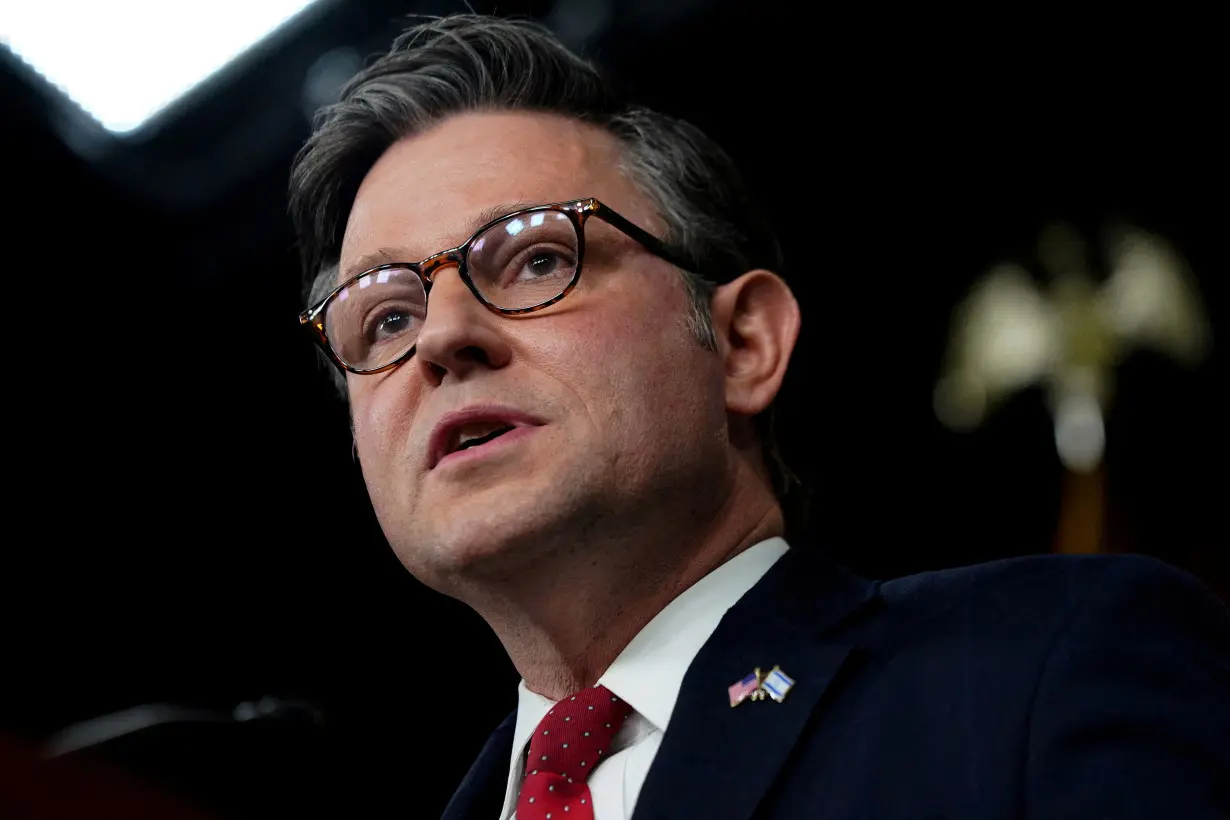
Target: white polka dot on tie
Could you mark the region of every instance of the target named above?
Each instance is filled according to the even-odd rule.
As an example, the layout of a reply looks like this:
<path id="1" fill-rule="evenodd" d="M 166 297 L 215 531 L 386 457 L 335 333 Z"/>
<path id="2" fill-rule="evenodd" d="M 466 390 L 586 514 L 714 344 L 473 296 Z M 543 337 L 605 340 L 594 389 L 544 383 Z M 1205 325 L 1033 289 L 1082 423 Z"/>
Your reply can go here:
<path id="1" fill-rule="evenodd" d="M 543 735 L 547 735 L 549 734 L 549 730 L 544 730 L 543 733 Z"/>
<path id="2" fill-rule="evenodd" d="M 589 737 L 590 736 L 590 732 L 588 731 L 586 731 L 583 733 L 585 737 Z"/>
<path id="3" fill-rule="evenodd" d="M 591 705 L 587 708 L 592 711 L 595 708 Z"/>
<path id="4" fill-rule="evenodd" d="M 570 696 L 570 701 L 575 701 L 577 697 L 573 696 L 571 698 Z"/>
<path id="5" fill-rule="evenodd" d="M 546 761 L 548 758 L 548 756 L 546 755 L 542 755 L 541 758 L 542 761 Z"/>
<path id="6" fill-rule="evenodd" d="M 570 721 L 570 717 L 566 717 L 564 718 L 565 722 L 569 722 Z"/>
<path id="7" fill-rule="evenodd" d="M 611 724 L 610 723 L 606 723 L 605 726 L 607 728 L 611 728 Z"/>
<path id="8" fill-rule="evenodd" d="M 612 702 L 618 702 L 618 698 L 613 696 L 611 699 Z"/>
<path id="9" fill-rule="evenodd" d="M 554 785 L 549 785 L 548 790 L 552 792 L 554 791 Z"/>
<path id="10" fill-rule="evenodd" d="M 585 798 L 583 798 L 579 801 L 583 804 L 584 804 L 587 802 Z"/>
<path id="11" fill-rule="evenodd" d="M 569 812 L 570 811 L 570 807 L 569 805 L 565 805 L 564 810 L 565 812 Z"/>
<path id="12" fill-rule="evenodd" d="M 539 772 L 537 771 L 539 770 L 535 769 L 531 771 L 531 775 L 535 775 Z"/>
<path id="13" fill-rule="evenodd" d="M 565 743 L 563 745 L 562 743 L 562 748 L 567 749 L 569 746 L 569 744 Z"/>
<path id="14" fill-rule="evenodd" d="M 581 761 L 580 765 L 583 767 L 587 766 L 586 762 L 587 761 Z"/>
<path id="15" fill-rule="evenodd" d="M 552 816 L 550 812 L 545 815 L 546 819 L 546 820 L 550 820 L 551 816 Z"/>

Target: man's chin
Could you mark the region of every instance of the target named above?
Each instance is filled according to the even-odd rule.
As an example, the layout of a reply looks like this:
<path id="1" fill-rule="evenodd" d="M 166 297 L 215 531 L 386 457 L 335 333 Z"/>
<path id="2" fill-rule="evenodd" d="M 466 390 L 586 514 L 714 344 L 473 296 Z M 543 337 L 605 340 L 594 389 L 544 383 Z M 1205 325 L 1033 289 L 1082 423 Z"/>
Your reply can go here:
<path id="1" fill-rule="evenodd" d="M 476 520 L 464 521 L 452 520 L 445 526 L 423 535 L 414 542 L 397 545 L 395 549 L 405 566 L 421 581 L 429 586 L 447 594 L 459 584 L 465 585 L 473 582 L 502 583 L 514 580 L 547 556 L 555 547 L 550 533 L 559 529 L 511 513 L 507 518 L 484 516 Z"/>

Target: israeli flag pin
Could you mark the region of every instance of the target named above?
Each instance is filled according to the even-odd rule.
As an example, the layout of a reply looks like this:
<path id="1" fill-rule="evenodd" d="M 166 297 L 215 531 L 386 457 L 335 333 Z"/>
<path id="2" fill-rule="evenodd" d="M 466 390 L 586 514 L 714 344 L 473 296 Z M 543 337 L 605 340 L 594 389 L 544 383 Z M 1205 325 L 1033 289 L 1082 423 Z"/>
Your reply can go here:
<path id="1" fill-rule="evenodd" d="M 761 689 L 766 692 L 774 701 L 781 703 L 795 683 L 794 679 L 785 674 L 778 666 L 774 666 L 765 676 L 761 684 Z"/>

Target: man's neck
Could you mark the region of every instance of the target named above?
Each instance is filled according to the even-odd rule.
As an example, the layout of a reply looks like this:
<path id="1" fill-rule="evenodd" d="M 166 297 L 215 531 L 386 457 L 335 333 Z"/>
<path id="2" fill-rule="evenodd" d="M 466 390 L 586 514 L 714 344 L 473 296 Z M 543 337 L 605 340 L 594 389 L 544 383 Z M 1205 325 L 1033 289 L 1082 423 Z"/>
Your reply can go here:
<path id="1" fill-rule="evenodd" d="M 532 573 L 532 581 L 499 595 L 485 595 L 470 602 L 495 631 L 530 691 L 555 700 L 594 684 L 638 633 L 670 602 L 723 563 L 766 538 L 783 534 L 781 509 L 770 499 L 731 498 L 709 528 L 688 538 L 670 527 L 623 536 L 611 542 L 577 544 L 566 560 L 556 560 L 550 572 Z"/>

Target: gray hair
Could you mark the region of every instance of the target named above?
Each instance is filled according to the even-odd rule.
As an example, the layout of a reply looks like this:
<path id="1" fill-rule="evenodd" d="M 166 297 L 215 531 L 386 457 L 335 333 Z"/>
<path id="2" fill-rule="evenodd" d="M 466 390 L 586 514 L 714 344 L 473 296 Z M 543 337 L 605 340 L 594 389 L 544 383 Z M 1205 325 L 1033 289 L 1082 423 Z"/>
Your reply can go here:
<path id="1" fill-rule="evenodd" d="M 340 101 L 318 112 L 311 136 L 295 158 L 290 181 L 290 212 L 300 243 L 308 304 L 318 302 L 336 286 L 337 265 L 347 218 L 360 182 L 381 155 L 399 139 L 425 130 L 453 114 L 484 110 L 541 111 L 590 123 L 613 136 L 621 149 L 621 171 L 653 204 L 665 231 L 663 238 L 690 267 L 680 271 L 689 300 L 688 328 L 704 348 L 717 349 L 709 304 L 715 286 L 754 268 L 782 269 L 781 250 L 768 218 L 757 208 L 734 162 L 718 145 L 692 124 L 626 103 L 594 65 L 569 51 L 548 29 L 531 21 L 464 14 L 422 19 L 397 38 L 389 51 L 355 76 L 342 91 Z M 781 459 L 772 430 L 772 408 L 757 419 L 774 488 L 781 501 L 799 481 Z M 330 367 L 344 399 L 345 377 Z"/>

